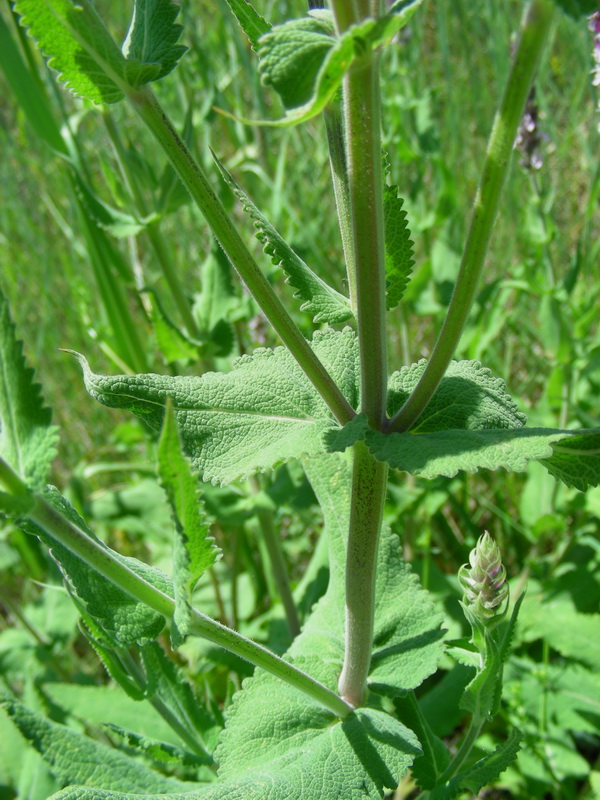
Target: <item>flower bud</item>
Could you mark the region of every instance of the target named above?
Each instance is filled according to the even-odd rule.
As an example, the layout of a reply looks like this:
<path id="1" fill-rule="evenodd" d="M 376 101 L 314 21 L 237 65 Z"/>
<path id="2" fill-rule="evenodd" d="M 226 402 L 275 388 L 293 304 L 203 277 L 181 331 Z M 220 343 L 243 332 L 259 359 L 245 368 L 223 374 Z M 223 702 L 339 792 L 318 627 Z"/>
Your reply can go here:
<path id="1" fill-rule="evenodd" d="M 469 558 L 470 565 L 463 565 L 459 570 L 458 575 L 459 581 L 464 591 L 463 602 L 479 620 L 485 623 L 504 614 L 507 608 L 501 609 L 502 604 L 508 599 L 509 589 L 506 580 L 506 570 L 502 563 L 500 549 L 487 531 L 479 539 L 476 546 L 471 552 Z"/>

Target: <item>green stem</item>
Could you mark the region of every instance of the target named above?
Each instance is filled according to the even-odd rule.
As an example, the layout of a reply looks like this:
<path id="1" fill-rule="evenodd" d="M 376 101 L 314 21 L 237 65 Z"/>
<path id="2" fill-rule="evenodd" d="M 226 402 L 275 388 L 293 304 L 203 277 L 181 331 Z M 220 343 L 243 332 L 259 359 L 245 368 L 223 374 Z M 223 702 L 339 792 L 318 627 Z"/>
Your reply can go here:
<path id="1" fill-rule="evenodd" d="M 100 541 L 93 538 L 64 517 L 42 498 L 35 495 L 33 508 L 25 514 L 51 537 L 116 586 L 168 619 L 172 619 L 175 611 L 175 600 L 136 574 L 118 559 L 117 555 Z M 322 684 L 267 649 L 192 608 L 190 633 L 200 636 L 267 671 L 311 697 L 342 719 L 348 716 L 352 709 L 344 700 Z M 0 458 L 0 485 L 16 485 L 20 496 L 26 491 L 25 485 L 4 461 Z"/>
<path id="2" fill-rule="evenodd" d="M 466 244 L 456 285 L 445 322 L 422 377 L 405 404 L 390 421 L 387 430 L 401 432 L 409 429 L 422 413 L 437 388 L 445 373 L 459 341 L 477 290 L 499 204 L 500 194 L 509 170 L 511 156 L 518 126 L 554 17 L 554 4 L 548 0 L 532 0 L 525 14 L 507 85 L 492 129 Z"/>
<path id="3" fill-rule="evenodd" d="M 354 447 L 354 455 L 349 537 L 347 551 L 346 576 L 345 651 L 344 663 L 338 686 L 339 694 L 355 708 L 365 702 L 367 679 L 370 665 L 374 624 L 377 551 L 387 485 L 388 466 L 376 460 L 363 443 L 359 442 Z"/>
<path id="4" fill-rule="evenodd" d="M 477 714 L 474 714 L 466 736 L 462 743 L 460 748 L 456 755 L 438 780 L 436 786 L 442 786 L 458 773 L 471 751 L 480 733 L 484 723 Z"/>
<path id="5" fill-rule="evenodd" d="M 333 101 L 325 110 L 324 115 L 329 153 L 330 166 L 338 219 L 346 268 L 351 308 L 356 312 L 356 274 L 354 256 L 354 245 L 351 209 L 348 182 L 341 104 L 337 101 Z"/>
<path id="6" fill-rule="evenodd" d="M 202 170 L 160 106 L 156 98 L 147 86 L 137 91 L 129 90 L 128 97 L 138 114 L 156 138 L 185 186 L 196 203 L 229 259 L 241 278 L 284 343 L 328 406 L 340 424 L 345 424 L 354 417 L 355 413 L 284 307 L 248 249 Z"/>

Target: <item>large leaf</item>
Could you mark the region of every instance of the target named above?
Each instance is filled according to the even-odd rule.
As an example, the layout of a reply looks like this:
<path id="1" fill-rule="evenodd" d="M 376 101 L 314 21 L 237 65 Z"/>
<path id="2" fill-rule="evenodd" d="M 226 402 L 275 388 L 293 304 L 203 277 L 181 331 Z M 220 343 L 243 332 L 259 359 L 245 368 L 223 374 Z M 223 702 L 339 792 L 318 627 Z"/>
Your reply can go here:
<path id="1" fill-rule="evenodd" d="M 194 788 L 194 784 L 186 784 L 173 778 L 166 777 L 150 769 L 126 754 L 115 750 L 62 725 L 55 723 L 30 710 L 18 701 L 5 694 L 1 694 L 0 702 L 20 731 L 50 765 L 52 773 L 64 784 L 79 784 L 128 793 L 151 792 L 162 794 Z"/>
<path id="2" fill-rule="evenodd" d="M 16 338 L 14 325 L 11 320 L 7 301 L 0 290 L 0 455 L 17 474 L 31 489 L 39 490 L 46 482 L 51 464 L 56 452 L 57 429 L 51 425 L 51 411 L 44 406 L 40 388 L 33 380 L 33 370 L 26 365 L 22 350 L 22 343 Z"/>
<path id="3" fill-rule="evenodd" d="M 191 615 L 191 603 L 192 591 L 203 572 L 215 563 L 221 553 L 210 534 L 210 527 L 200 495 L 198 478 L 193 474 L 189 462 L 181 450 L 176 418 L 171 403 L 168 403 L 158 448 L 158 473 L 168 498 L 175 527 L 173 584 L 175 603 L 174 622 L 177 640 L 187 634 Z"/>
<path id="4" fill-rule="evenodd" d="M 391 6 L 386 14 L 377 20 L 369 19 L 347 30 L 341 37 L 336 38 L 328 34 L 331 29 L 321 16 L 292 21 L 271 29 L 259 42 L 260 69 L 263 81 L 277 90 L 288 110 L 284 118 L 276 121 L 264 120 L 252 124 L 280 126 L 294 125 L 307 120 L 320 113 L 339 90 L 343 77 L 357 58 L 362 56 L 367 48 L 376 48 L 387 42 L 406 24 L 422 0 L 399 0 Z"/>
<path id="5" fill-rule="evenodd" d="M 166 623 L 163 616 L 119 588 L 72 553 L 32 522 L 25 520 L 19 523 L 27 532 L 37 535 L 50 549 L 52 555 L 58 564 L 75 598 L 100 627 L 108 643 L 121 647 L 129 647 L 136 643 L 143 644 L 157 637 Z M 167 594 L 172 594 L 172 584 L 164 573 L 137 560 L 110 551 L 118 560 L 138 575 Z M 109 549 L 99 541 L 76 511 L 56 489 L 49 487 L 44 493 L 45 499 L 60 513 L 103 547 Z"/>
<path id="6" fill-rule="evenodd" d="M 168 73 L 174 66 L 185 49 L 176 44 L 181 28 L 173 23 L 179 8 L 170 0 L 136 0 L 133 19 L 125 45 L 125 54 L 121 51 L 108 32 L 90 0 L 18 0 L 14 8 L 22 17 L 21 22 L 37 40 L 42 51 L 49 59 L 49 65 L 59 72 L 59 77 L 75 93 L 96 103 L 111 103 L 119 101 L 129 89 L 135 89 Z"/>
<path id="7" fill-rule="evenodd" d="M 288 351 L 279 347 L 275 350 L 261 349 L 238 360 L 229 374 L 207 373 L 200 377 L 147 375 L 100 376 L 92 373 L 84 358 L 80 356 L 86 387 L 92 396 L 106 405 L 130 410 L 157 430 L 161 428 L 167 397 L 172 399 L 184 448 L 205 481 L 224 484 L 291 459 L 323 452 L 321 434 L 335 423 L 325 404 Z M 355 337 L 350 328 L 340 332 L 330 331 L 315 334 L 313 348 L 353 407 L 358 403 L 358 356 Z"/>
<path id="8" fill-rule="evenodd" d="M 282 269 L 287 276 L 286 282 L 297 290 L 295 296 L 302 300 L 301 310 L 313 314 L 313 322 L 342 323 L 353 316 L 348 299 L 336 291 L 314 273 L 292 249 L 239 186 L 221 162 L 213 155 L 224 179 L 239 200 L 244 208 L 254 222 L 257 238 L 264 246 L 264 250 L 271 258 L 273 263 Z"/>
<path id="9" fill-rule="evenodd" d="M 174 800 L 287 800 L 298 797 L 304 800 L 381 798 L 385 789 L 394 789 L 419 750 L 415 735 L 387 713 L 370 708 L 360 709 L 342 722 L 336 722 L 329 711 L 259 669 L 253 678 L 247 680 L 228 711 L 226 727 L 215 755 L 220 766 L 218 781 L 202 790 L 173 796 Z M 440 616 L 400 558 L 397 538 L 386 531 L 379 559 L 374 664 L 370 681 L 372 688 L 382 688 L 391 695 L 419 685 L 434 670 L 441 653 Z M 349 517 L 350 471 L 345 457 L 324 456 L 307 461 L 308 473 L 324 512 L 331 562 L 331 575 L 328 590 L 288 654 L 288 658 L 334 689 L 343 659 L 343 602 L 345 542 Z M 73 788 L 57 795 L 55 800 L 126 800 L 124 794 Z M 145 795 L 137 800 L 151 800 Z"/>

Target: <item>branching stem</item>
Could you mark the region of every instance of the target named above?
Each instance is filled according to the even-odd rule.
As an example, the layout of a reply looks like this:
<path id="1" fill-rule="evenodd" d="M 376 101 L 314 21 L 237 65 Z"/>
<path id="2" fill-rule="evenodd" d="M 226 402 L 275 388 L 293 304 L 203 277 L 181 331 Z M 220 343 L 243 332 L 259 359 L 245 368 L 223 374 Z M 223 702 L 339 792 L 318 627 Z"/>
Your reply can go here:
<path id="1" fill-rule="evenodd" d="M 388 431 L 400 432 L 408 430 L 423 412 L 443 377 L 458 344 L 473 302 L 483 268 L 502 189 L 509 170 L 511 156 L 519 122 L 554 18 L 554 4 L 548 0 L 532 0 L 525 14 L 519 39 L 505 91 L 493 125 L 459 274 L 446 319 L 422 377 L 405 404 L 390 421 L 387 427 Z"/>

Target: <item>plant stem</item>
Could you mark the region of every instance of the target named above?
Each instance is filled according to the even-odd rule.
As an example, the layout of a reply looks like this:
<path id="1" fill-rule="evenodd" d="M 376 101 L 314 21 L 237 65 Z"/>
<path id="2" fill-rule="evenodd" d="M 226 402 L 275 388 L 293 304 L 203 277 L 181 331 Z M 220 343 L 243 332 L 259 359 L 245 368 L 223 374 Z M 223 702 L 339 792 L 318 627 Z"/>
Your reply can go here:
<path id="1" fill-rule="evenodd" d="M 347 551 L 346 584 L 345 660 L 337 689 L 344 700 L 356 707 L 363 704 L 366 696 L 366 683 L 370 665 L 374 624 L 374 619 L 377 553 L 387 485 L 388 466 L 376 460 L 363 443 L 359 442 L 354 447 L 354 455 L 349 537 Z"/>
<path id="2" fill-rule="evenodd" d="M 172 619 L 175 609 L 175 600 L 139 576 L 123 563 L 113 551 L 61 515 L 43 498 L 36 496 L 33 509 L 27 512 L 26 516 L 55 540 L 116 586 L 168 619 Z M 298 689 L 326 707 L 339 718 L 344 719 L 352 711 L 352 707 L 332 691 L 299 669 L 262 646 L 193 609 L 189 633 L 200 636 L 258 666 Z M 16 485 L 21 496 L 26 488 L 20 479 L 4 461 L 0 458 L 0 485 Z"/>
<path id="3" fill-rule="evenodd" d="M 443 378 L 460 338 L 472 304 L 483 268 L 493 226 L 497 213 L 501 191 L 509 170 L 511 156 L 518 126 L 554 17 L 554 4 L 548 0 L 532 0 L 525 13 L 519 39 L 505 91 L 493 125 L 473 212 L 468 236 L 455 288 L 446 319 L 423 375 L 405 404 L 390 421 L 387 427 L 388 431 L 400 432 L 408 430 L 420 416 Z"/>
<path id="4" fill-rule="evenodd" d="M 241 278 L 284 343 L 328 406 L 339 423 L 343 425 L 354 417 L 355 413 L 282 304 L 251 254 L 211 186 L 206 176 L 169 120 L 148 86 L 136 91 L 128 90 L 128 98 L 141 118 L 160 144 L 179 177 L 196 203 L 229 259 Z"/>

